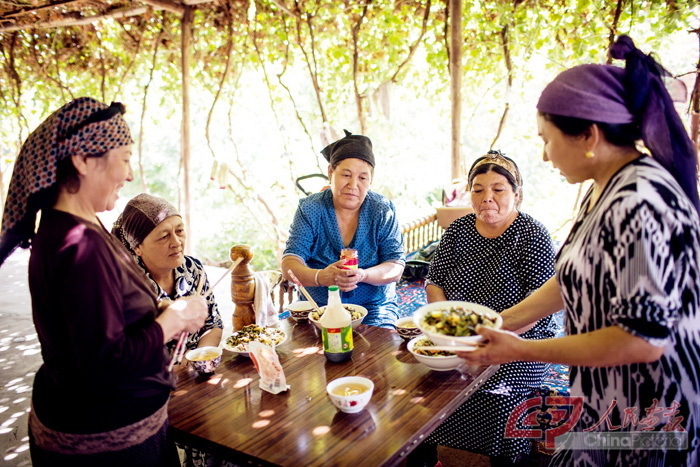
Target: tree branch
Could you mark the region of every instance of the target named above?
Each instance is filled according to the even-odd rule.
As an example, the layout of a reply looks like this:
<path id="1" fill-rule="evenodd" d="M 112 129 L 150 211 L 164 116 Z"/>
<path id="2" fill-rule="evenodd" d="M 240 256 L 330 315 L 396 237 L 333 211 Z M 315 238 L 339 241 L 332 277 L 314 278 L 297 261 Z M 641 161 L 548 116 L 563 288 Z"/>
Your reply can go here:
<path id="1" fill-rule="evenodd" d="M 425 7 L 425 11 L 423 16 L 423 20 L 420 34 L 418 38 L 409 48 L 409 53 L 405 60 L 400 64 L 398 68 L 394 74 L 391 78 L 391 82 L 396 83 L 399 75 L 410 62 L 414 56 L 415 52 L 423 38 L 427 30 L 427 26 L 430 12 L 431 4 L 431 0 L 427 0 L 427 4 Z"/>
<path id="2" fill-rule="evenodd" d="M 620 16 L 622 11 L 624 0 L 618 0 L 615 11 L 613 21 L 608 39 L 608 49 L 613 45 L 617 31 Z M 608 55 L 606 63 L 611 65 L 613 58 Z"/>
<path id="3" fill-rule="evenodd" d="M 493 149 L 505 125 L 510 105 L 510 98 L 513 80 L 513 71 L 508 36 L 508 26 L 505 26 L 501 29 L 500 34 L 504 55 L 504 59 L 507 71 L 506 93 L 506 97 L 503 111 L 496 134 L 489 148 Z"/>
<path id="4" fill-rule="evenodd" d="M 147 185 L 146 178 L 143 166 L 143 153 L 142 149 L 144 137 L 144 122 L 147 109 L 147 100 L 149 89 L 153 81 L 154 73 L 156 68 L 158 51 L 163 33 L 164 34 L 166 23 L 166 18 L 164 14 L 162 17 L 161 26 L 154 42 L 154 46 L 148 80 L 144 87 L 139 127 L 138 158 L 138 163 L 140 174 L 140 180 L 143 192 L 145 191 Z"/>
<path id="5" fill-rule="evenodd" d="M 371 0 L 367 0 L 363 7 L 361 15 L 357 22 L 352 28 L 353 54 L 353 83 L 357 110 L 361 133 L 365 134 L 366 124 L 364 113 L 362 107 L 362 97 L 359 92 L 358 79 L 359 53 L 358 42 L 359 32 L 368 10 Z"/>
<path id="6" fill-rule="evenodd" d="M 171 12 L 181 16 L 185 13 L 185 8 L 182 4 L 177 4 L 167 0 L 139 0 L 143 3 L 156 7 L 156 8 Z"/>

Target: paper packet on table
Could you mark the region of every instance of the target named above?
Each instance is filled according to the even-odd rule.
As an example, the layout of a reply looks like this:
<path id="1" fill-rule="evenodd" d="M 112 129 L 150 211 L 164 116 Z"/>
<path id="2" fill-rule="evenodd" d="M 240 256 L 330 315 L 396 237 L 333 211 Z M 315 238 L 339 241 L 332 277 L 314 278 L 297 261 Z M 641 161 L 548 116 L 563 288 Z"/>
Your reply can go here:
<path id="1" fill-rule="evenodd" d="M 254 365 L 260 376 L 260 381 L 259 385 L 262 390 L 275 394 L 288 390 L 290 386 L 286 384 L 286 380 L 284 372 L 279 360 L 279 357 L 274 348 L 256 341 L 248 343 L 248 350 Z"/>

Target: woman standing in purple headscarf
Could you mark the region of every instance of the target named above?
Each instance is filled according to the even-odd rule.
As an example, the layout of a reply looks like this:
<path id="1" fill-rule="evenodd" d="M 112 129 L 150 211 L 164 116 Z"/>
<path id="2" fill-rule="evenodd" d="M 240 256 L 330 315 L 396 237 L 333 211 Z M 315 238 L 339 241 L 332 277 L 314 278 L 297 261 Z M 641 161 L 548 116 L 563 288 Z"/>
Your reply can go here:
<path id="1" fill-rule="evenodd" d="M 41 347 L 43 362 L 35 377 L 29 423 L 31 457 L 34 466 L 114 466 L 131 465 L 150 466 L 179 465 L 176 450 L 167 440 L 167 402 L 174 382 L 166 368 L 169 360 L 164 343 L 183 331 L 194 332 L 201 327 L 208 312 L 203 297 L 179 299 L 156 317 L 157 303 L 149 284 L 122 244 L 105 229 L 96 213 L 112 209 L 124 183 L 133 179 L 130 163 L 132 139 L 119 102 L 109 106 L 90 98 L 78 98 L 53 113 L 26 140 L 15 164 L 4 212 L 0 245 L 0 265 L 17 246 L 32 247 L 29 265 L 29 285 L 32 298 L 33 317 Z M 37 211 L 42 210 L 38 230 L 34 232 Z"/>
<path id="2" fill-rule="evenodd" d="M 538 102 L 538 131 L 544 142 L 544 161 L 550 161 L 571 184 L 590 180 L 594 183 L 585 197 L 571 231 L 556 258 L 556 275 L 523 301 L 502 313 L 505 329 L 515 331 L 565 306 L 567 337 L 539 341 L 525 340 L 507 331 L 479 330 L 489 343 L 477 351 L 460 355 L 471 363 L 492 364 L 520 360 L 570 364 L 571 403 L 582 401 L 582 411 L 572 416 L 567 442 L 558 442 L 554 462 L 563 465 L 700 465 L 700 222 L 698 218 L 697 161 L 695 150 L 662 82 L 663 71 L 652 58 L 637 50 L 629 37 L 622 36 L 611 49 L 612 57 L 626 60 L 626 68 L 603 65 L 582 65 L 563 72 L 545 88 Z M 638 139 L 650 150 L 651 157 L 638 149 Z"/>

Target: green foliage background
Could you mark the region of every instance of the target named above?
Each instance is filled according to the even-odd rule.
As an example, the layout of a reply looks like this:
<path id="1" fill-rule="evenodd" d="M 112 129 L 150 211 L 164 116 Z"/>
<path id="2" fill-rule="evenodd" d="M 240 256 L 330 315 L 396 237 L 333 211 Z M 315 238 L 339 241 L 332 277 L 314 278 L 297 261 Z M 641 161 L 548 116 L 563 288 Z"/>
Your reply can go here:
<path id="1" fill-rule="evenodd" d="M 250 0 L 204 4 L 195 11 L 193 29 L 191 185 L 193 198 L 191 246 L 199 257 L 214 264 L 228 261 L 227 249 L 238 242 L 254 245 L 254 266 L 259 269 L 275 268 L 298 200 L 304 195 L 293 183 L 298 176 L 327 171 L 318 151 L 345 129 L 360 133 L 356 90 L 360 97 L 368 135 L 372 139 L 378 159 L 374 189 L 394 200 L 403 222 L 412 220 L 441 203 L 441 189 L 450 182 L 450 105 L 446 3 L 423 0 L 358 2 L 315 0 L 289 2 L 288 13 L 279 9 L 280 1 Z M 688 32 L 700 26 L 696 1 L 619 1 L 584 0 L 530 1 L 467 0 L 463 2 L 463 108 L 461 150 L 467 166 L 491 147 L 507 104 L 508 116 L 495 144 L 520 164 L 525 180 L 524 210 L 544 222 L 557 239 L 563 238 L 579 192 L 541 161 L 541 146 L 536 134 L 534 110 L 539 91 L 557 72 L 580 63 L 605 61 L 611 34 L 629 33 L 643 51 L 653 51 L 674 74 L 693 73 L 698 60 L 697 35 Z M 22 141 L 50 112 L 72 98 L 87 95 L 106 101 L 124 101 L 134 137 L 135 181 L 123 190 L 123 202 L 144 190 L 182 203 L 181 132 L 180 18 L 170 12 L 151 12 L 137 17 L 103 21 L 89 26 L 0 32 L 0 190 L 4 196 L 14 160 Z M 228 167 L 227 176 L 211 181 L 213 163 Z M 353 57 L 353 29 L 358 23 L 356 64 Z M 412 45 L 417 46 L 411 60 L 404 65 Z M 117 210 L 104 216 L 107 224 L 116 216 Z M 510 88 L 506 52 L 510 58 Z"/>

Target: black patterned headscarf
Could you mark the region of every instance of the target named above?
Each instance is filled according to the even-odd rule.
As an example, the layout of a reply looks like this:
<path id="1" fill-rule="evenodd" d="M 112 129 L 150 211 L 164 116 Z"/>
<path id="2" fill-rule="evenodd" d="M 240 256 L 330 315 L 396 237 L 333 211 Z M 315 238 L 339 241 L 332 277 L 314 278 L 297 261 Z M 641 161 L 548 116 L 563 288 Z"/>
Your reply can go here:
<path id="1" fill-rule="evenodd" d="M 74 155 L 92 157 L 103 154 L 112 149 L 128 145 L 133 143 L 128 125 L 123 118 L 124 106 L 117 102 L 109 106 L 92 98 L 81 97 L 63 106 L 48 117 L 25 141 L 15 162 L 4 209 L 0 234 L 0 265 L 19 246 L 27 249 L 34 234 L 37 212 L 54 200 L 46 194 L 51 189 L 56 187 L 58 162 Z"/>

